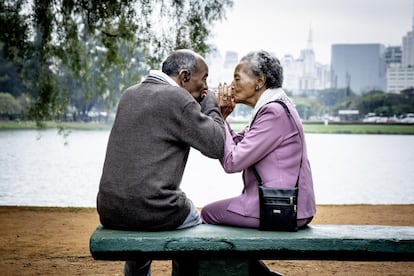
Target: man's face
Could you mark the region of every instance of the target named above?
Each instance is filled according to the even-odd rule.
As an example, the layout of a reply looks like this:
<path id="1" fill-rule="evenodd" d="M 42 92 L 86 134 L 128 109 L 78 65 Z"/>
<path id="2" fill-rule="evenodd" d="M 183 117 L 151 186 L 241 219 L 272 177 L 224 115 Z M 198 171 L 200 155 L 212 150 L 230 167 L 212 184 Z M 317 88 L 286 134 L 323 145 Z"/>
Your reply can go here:
<path id="1" fill-rule="evenodd" d="M 203 95 L 207 92 L 208 86 L 207 87 L 208 68 L 207 64 L 201 59 L 197 59 L 197 66 L 195 72 L 191 73 L 190 77 L 188 81 L 184 83 L 182 87 L 185 88 L 199 103 L 202 99 Z"/>

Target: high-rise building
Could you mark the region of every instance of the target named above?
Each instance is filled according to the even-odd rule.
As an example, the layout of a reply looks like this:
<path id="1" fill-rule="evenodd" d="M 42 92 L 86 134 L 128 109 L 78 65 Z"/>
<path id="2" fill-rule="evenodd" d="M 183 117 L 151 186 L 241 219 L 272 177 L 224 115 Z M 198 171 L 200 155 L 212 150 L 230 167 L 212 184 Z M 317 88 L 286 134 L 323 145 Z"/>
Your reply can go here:
<path id="1" fill-rule="evenodd" d="M 385 57 L 385 61 L 387 65 L 396 63 L 401 64 L 402 60 L 402 50 L 401 46 L 390 46 L 386 48 Z"/>
<path id="2" fill-rule="evenodd" d="M 402 54 L 402 67 L 414 67 L 414 8 L 413 8 L 412 29 L 403 37 Z"/>
<path id="3" fill-rule="evenodd" d="M 394 93 L 399 93 L 403 90 L 410 87 L 414 87 L 414 67 L 403 67 L 399 64 L 390 64 L 387 68 L 387 92 Z"/>
<path id="4" fill-rule="evenodd" d="M 331 80 L 333 88 L 350 88 L 354 93 L 359 94 L 373 90 L 378 90 L 385 91 L 386 87 L 385 62 L 385 46 L 381 44 L 333 44 L 331 52 L 331 72 L 332 76 Z"/>
<path id="5" fill-rule="evenodd" d="M 238 62 L 238 53 L 233 51 L 229 51 L 225 52 L 224 59 L 219 51 L 212 51 L 206 58 L 207 63 L 209 67 L 208 85 L 210 89 L 215 89 L 221 83 L 231 83 L 233 79 L 234 69 Z"/>
<path id="6" fill-rule="evenodd" d="M 225 68 L 229 68 L 234 69 L 234 68 L 238 63 L 238 53 L 233 51 L 227 51 L 225 54 L 224 66 Z"/>
<path id="7" fill-rule="evenodd" d="M 387 82 L 387 92 L 394 93 L 399 93 L 403 90 L 411 87 L 412 89 L 414 86 L 414 6 L 413 9 L 413 15 L 412 30 L 410 31 L 403 37 L 401 61 L 399 62 L 397 61 L 388 63 L 386 76 Z"/>
<path id="8" fill-rule="evenodd" d="M 293 93 L 299 89 L 299 83 L 300 67 L 298 63 L 295 58 L 291 55 L 286 55 L 279 59 L 283 68 L 283 88 L 287 89 L 293 92 Z"/>
<path id="9" fill-rule="evenodd" d="M 299 90 L 306 93 L 315 90 L 316 80 L 315 54 L 313 48 L 312 42 L 313 38 L 312 30 L 309 30 L 308 41 L 307 48 L 302 50 L 301 51 L 300 58 L 298 61 L 301 65 L 301 71 L 299 77 Z"/>
<path id="10" fill-rule="evenodd" d="M 299 59 L 295 59 L 290 55 L 286 55 L 280 59 L 282 65 L 284 70 L 284 80 L 283 87 L 295 94 L 305 93 L 310 94 L 315 91 L 330 88 L 330 79 L 325 77 L 330 74 L 330 70 L 329 66 L 320 64 L 316 60 L 312 44 L 313 40 L 312 30 L 310 30 L 308 36 L 307 47 L 301 51 Z"/>

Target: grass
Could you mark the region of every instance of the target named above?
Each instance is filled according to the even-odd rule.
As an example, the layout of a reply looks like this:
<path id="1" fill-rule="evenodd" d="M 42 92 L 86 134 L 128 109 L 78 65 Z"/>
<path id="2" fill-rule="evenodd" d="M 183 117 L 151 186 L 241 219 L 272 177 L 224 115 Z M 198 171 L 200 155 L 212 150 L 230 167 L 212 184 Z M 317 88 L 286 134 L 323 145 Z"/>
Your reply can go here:
<path id="1" fill-rule="evenodd" d="M 7 206 L 9 205 L 3 205 L 5 206 L 0 206 L 1 209 L 13 209 L 17 208 L 21 210 L 33 212 L 45 212 L 43 211 L 52 212 L 66 212 L 68 211 L 72 213 L 87 212 L 93 211 L 97 209 L 94 207 L 66 207 L 46 206 L 22 206 L 14 205 Z"/>
<path id="2" fill-rule="evenodd" d="M 326 126 L 322 124 L 304 124 L 304 128 L 306 133 L 324 133 L 347 134 L 391 134 L 410 135 L 414 135 L 414 125 L 392 124 L 330 124 Z"/>
<path id="3" fill-rule="evenodd" d="M 371 124 L 353 123 L 349 124 L 341 123 L 333 123 L 326 125 L 319 123 L 304 123 L 303 126 L 306 133 L 314 133 L 337 134 L 387 134 L 410 135 L 414 135 L 414 124 Z M 248 122 L 234 122 L 230 124 L 235 131 L 239 131 L 245 128 Z"/>
<path id="4" fill-rule="evenodd" d="M 414 124 L 369 124 L 355 123 L 351 124 L 337 123 L 331 123 L 327 125 L 320 123 L 305 123 L 304 124 L 305 133 L 316 133 L 339 134 L 389 134 L 410 135 L 414 135 Z M 88 123 L 46 122 L 42 128 L 47 129 L 82 130 L 109 130 L 112 125 L 100 123 Z M 9 121 L 0 121 L 0 130 L 32 129 L 37 129 L 36 123 L 32 121 L 13 122 Z M 239 131 L 245 128 L 248 123 L 246 122 L 232 122 L 231 125 L 234 130 Z"/>
<path id="5" fill-rule="evenodd" d="M 93 123 L 71 122 L 54 122 L 50 121 L 46 122 L 39 128 L 36 123 L 37 122 L 31 121 L 23 121 L 19 122 L 9 121 L 0 121 L 0 130 L 14 130 L 23 129 L 21 130 L 28 129 L 60 129 L 83 130 L 109 130 L 112 126 L 108 124 L 98 123 Z"/>

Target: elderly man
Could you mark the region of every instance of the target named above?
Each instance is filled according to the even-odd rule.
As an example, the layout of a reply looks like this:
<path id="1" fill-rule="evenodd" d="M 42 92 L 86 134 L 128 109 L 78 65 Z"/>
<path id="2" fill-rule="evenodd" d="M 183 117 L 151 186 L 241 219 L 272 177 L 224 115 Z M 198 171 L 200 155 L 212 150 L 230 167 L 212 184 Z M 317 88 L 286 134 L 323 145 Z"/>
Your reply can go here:
<path id="1" fill-rule="evenodd" d="M 147 78 L 141 83 L 126 89 L 120 100 L 114 123 L 110 135 L 97 200 L 97 207 L 102 225 L 109 228 L 154 231 L 186 228 L 200 224 L 201 220 L 197 209 L 180 189 L 180 185 L 191 146 L 208 157 L 217 159 L 223 156 L 225 135 L 223 118 L 213 93 L 207 91 L 208 66 L 200 55 L 190 50 L 177 50 L 169 55 L 162 65 L 162 71 L 152 70 Z M 126 262 L 125 275 L 150 275 L 151 259 Z M 184 275 L 185 265 L 174 263 L 173 275 Z"/>

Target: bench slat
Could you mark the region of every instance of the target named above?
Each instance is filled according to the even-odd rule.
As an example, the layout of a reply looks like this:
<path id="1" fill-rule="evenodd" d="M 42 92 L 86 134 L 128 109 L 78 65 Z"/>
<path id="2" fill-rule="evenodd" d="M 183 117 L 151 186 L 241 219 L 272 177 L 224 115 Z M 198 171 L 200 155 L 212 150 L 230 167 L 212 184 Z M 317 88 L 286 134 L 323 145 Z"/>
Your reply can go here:
<path id="1" fill-rule="evenodd" d="M 271 232 L 252 229 L 211 225 L 201 225 L 196 227 L 181 230 L 160 232 L 146 232 L 114 230 L 98 227 L 92 235 L 90 241 L 90 248 L 92 255 L 95 259 L 108 260 L 132 260 L 142 257 L 157 259 L 173 259 L 178 257 L 227 258 L 285 259 L 332 260 L 391 260 L 414 261 L 414 227 L 410 226 L 347 225 L 312 225 L 297 232 Z"/>

